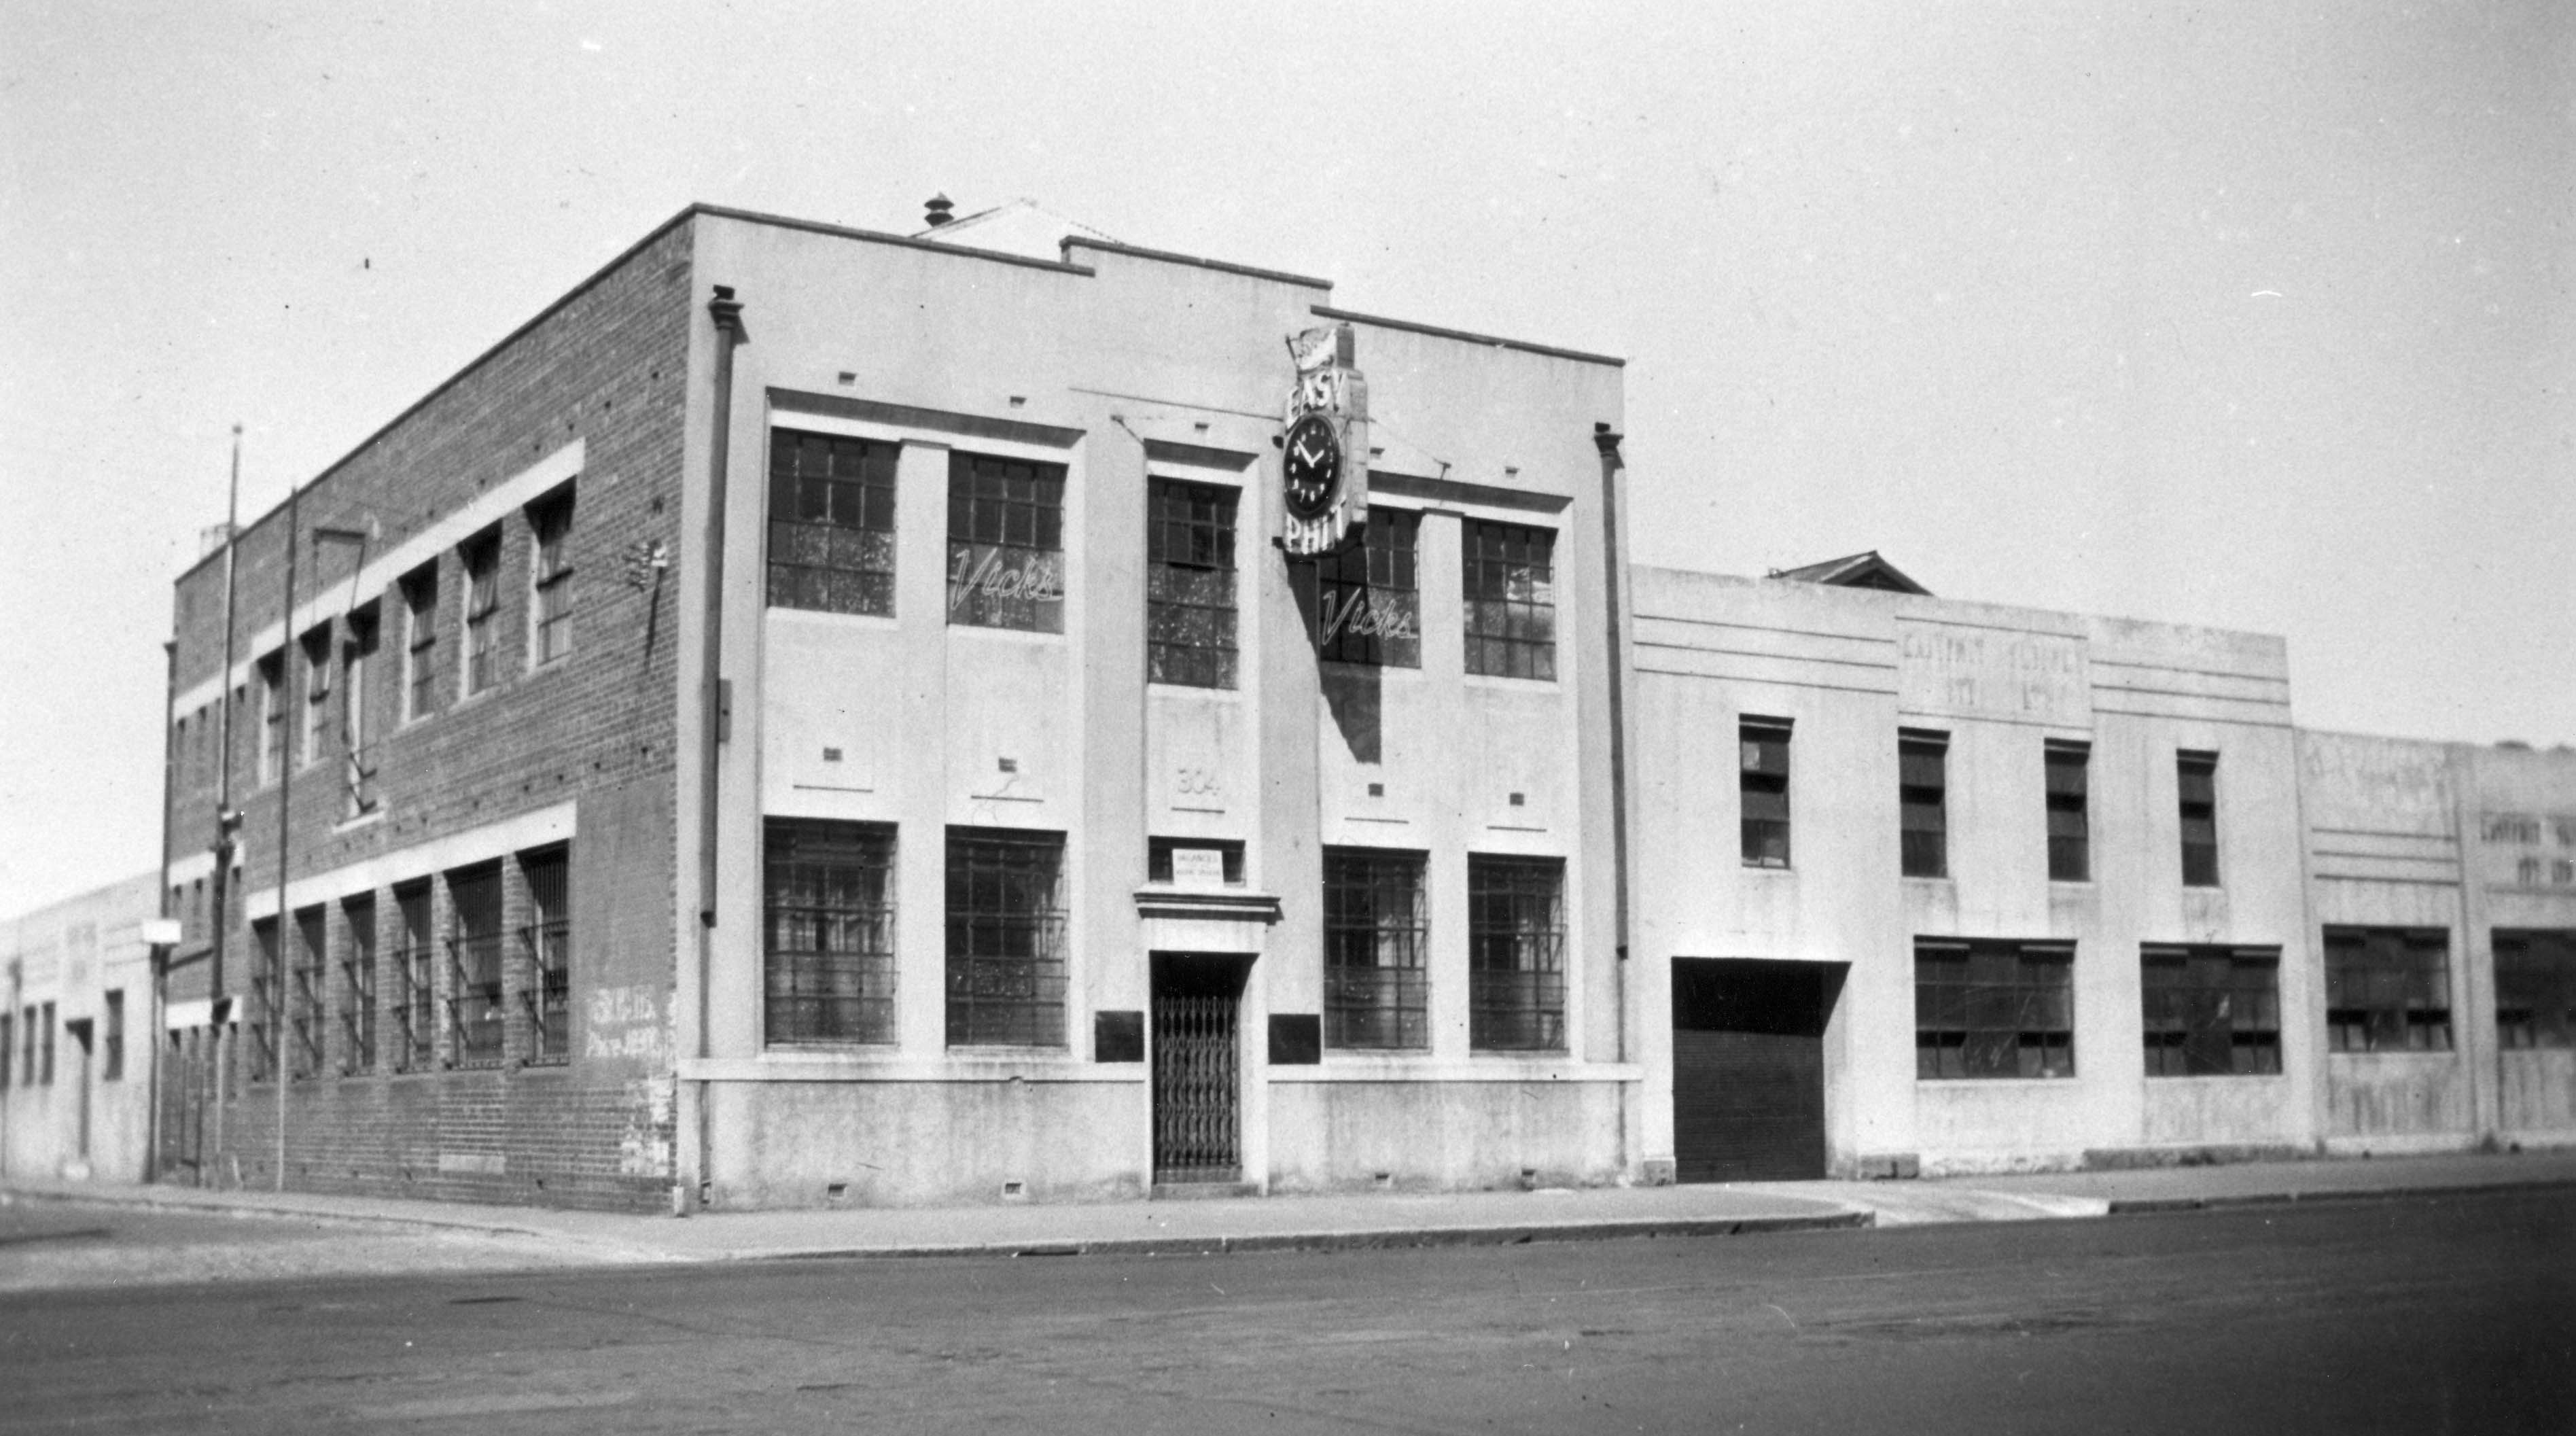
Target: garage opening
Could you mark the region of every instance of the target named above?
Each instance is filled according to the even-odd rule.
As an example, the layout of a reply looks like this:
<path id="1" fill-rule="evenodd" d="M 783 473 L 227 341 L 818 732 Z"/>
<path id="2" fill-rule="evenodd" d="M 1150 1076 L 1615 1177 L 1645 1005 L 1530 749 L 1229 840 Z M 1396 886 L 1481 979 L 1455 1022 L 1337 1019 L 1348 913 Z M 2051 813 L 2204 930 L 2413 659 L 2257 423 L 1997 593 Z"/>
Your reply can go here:
<path id="1" fill-rule="evenodd" d="M 1678 1182 L 1714 1182 L 1821 1178 L 1826 1174 L 1823 1033 L 1847 971 L 1845 965 L 1778 961 L 1675 958 L 1672 967 L 1674 1145 Z"/>

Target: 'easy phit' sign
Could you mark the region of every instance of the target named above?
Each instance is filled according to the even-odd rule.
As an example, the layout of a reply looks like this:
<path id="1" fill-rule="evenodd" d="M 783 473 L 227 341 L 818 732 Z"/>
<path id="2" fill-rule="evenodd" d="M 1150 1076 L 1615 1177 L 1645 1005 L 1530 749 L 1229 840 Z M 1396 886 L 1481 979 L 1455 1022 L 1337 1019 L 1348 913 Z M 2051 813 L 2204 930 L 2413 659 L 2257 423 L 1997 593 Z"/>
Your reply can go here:
<path id="1" fill-rule="evenodd" d="M 1368 417 L 1366 381 L 1353 365 L 1353 331 L 1346 323 L 1305 330 L 1288 341 L 1297 376 L 1286 410 L 1282 465 L 1284 505 L 1283 547 L 1293 556 L 1310 557 L 1334 550 L 1351 530 L 1365 524 L 1367 508 Z"/>

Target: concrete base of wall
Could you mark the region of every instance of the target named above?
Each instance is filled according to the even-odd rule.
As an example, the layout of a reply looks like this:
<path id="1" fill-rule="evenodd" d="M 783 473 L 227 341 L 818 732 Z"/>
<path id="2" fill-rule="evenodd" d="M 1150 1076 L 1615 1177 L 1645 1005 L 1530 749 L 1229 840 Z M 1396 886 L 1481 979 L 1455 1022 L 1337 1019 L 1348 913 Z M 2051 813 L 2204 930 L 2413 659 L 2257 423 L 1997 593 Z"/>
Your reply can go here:
<path id="1" fill-rule="evenodd" d="M 2380 1155 L 2418 1155 L 2476 1150 L 2484 1144 L 2483 1139 L 2471 1132 L 2455 1132 L 2385 1134 L 2358 1136 L 2331 1136 L 2324 1141 L 2324 1148 L 2329 1155 L 2346 1157 Z"/>

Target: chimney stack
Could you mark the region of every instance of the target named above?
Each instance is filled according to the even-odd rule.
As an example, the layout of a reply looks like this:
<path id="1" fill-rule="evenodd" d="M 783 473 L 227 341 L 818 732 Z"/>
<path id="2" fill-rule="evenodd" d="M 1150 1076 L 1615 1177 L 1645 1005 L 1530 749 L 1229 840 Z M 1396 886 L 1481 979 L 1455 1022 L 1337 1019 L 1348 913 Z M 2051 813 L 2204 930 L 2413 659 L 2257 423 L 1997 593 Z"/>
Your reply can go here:
<path id="1" fill-rule="evenodd" d="M 926 204 L 925 220 L 928 227 L 934 229 L 951 223 L 953 204 L 943 193 L 934 195 Z"/>

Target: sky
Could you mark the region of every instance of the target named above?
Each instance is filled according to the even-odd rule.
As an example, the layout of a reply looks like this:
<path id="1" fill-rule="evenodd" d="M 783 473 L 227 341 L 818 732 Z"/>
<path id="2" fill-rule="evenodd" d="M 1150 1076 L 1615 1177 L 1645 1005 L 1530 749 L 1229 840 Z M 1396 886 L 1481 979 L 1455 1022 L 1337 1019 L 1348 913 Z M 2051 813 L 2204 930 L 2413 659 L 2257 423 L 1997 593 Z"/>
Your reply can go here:
<path id="1" fill-rule="evenodd" d="M 170 585 L 223 515 L 232 426 L 242 424 L 242 514 L 258 514 L 690 201 L 908 233 L 935 191 L 967 213 L 1023 196 L 1133 244 L 1330 278 L 1342 307 L 1624 357 L 1637 558 L 1746 575 L 1874 548 L 1942 596 L 2285 634 L 2300 724 L 2439 739 L 2576 744 L 2576 6 L 2550 3 L 1936 4 L 1307 4 L 427 3 L 0 3 L 0 509 L 16 532 L 0 593 L 0 913 L 16 912 L 156 866 Z"/>

